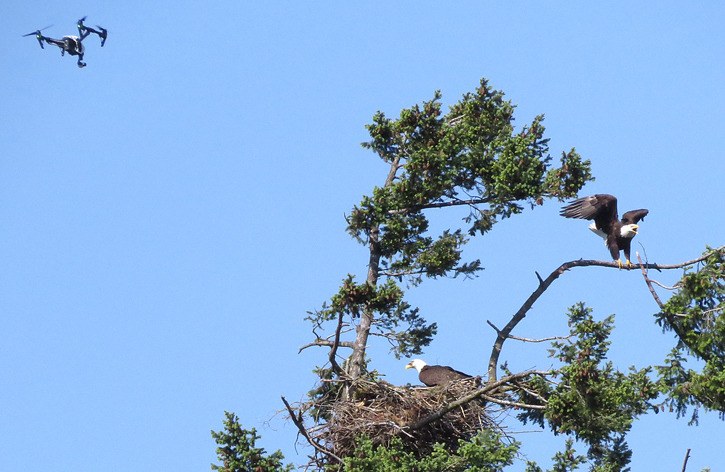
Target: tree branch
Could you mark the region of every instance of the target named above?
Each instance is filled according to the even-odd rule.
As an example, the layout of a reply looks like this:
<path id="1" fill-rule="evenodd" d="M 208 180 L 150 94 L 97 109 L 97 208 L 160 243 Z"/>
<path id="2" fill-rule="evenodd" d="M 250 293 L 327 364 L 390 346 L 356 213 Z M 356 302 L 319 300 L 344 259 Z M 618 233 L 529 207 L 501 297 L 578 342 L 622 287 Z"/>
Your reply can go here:
<path id="1" fill-rule="evenodd" d="M 529 395 L 536 398 L 542 403 L 546 403 L 547 401 L 545 398 L 538 393 L 528 388 L 527 388 L 517 381 L 511 383 L 517 387 L 515 388 L 517 388 L 525 392 Z"/>
<path id="2" fill-rule="evenodd" d="M 596 266 L 621 269 L 616 262 L 611 262 L 581 259 L 564 263 L 557 268 L 544 280 L 537 274 L 539 285 L 512 317 L 505 327 L 497 331 L 497 337 L 493 345 L 488 365 L 488 382 L 496 382 L 498 362 L 504 342 L 511 337 L 511 332 L 524 318 L 533 305 L 557 278 L 570 269 L 578 267 Z M 647 269 L 664 270 L 683 268 L 704 261 L 714 252 L 723 251 L 724 245 L 693 260 L 675 264 L 644 264 L 640 262 L 639 267 L 643 270 Z M 625 270 L 632 270 L 634 267 L 624 267 Z M 653 293 L 651 283 L 647 283 Z"/>
<path id="3" fill-rule="evenodd" d="M 408 208 L 397 209 L 388 211 L 388 214 L 394 215 L 414 211 L 418 211 L 426 209 L 441 208 L 456 206 L 461 206 L 465 205 L 470 206 L 474 206 L 480 204 L 489 203 L 491 199 L 489 198 L 470 198 L 472 199 L 462 200 L 458 199 L 449 201 L 438 202 L 434 202 L 418 205 Z"/>
<path id="4" fill-rule="evenodd" d="M 532 343 L 537 343 L 550 341 L 557 340 L 566 340 L 572 337 L 570 336 L 554 336 L 536 339 L 516 336 L 509 334 L 508 338 L 515 340 Z M 490 320 L 487 320 L 487 325 L 488 323 L 498 334 L 501 330 L 495 326 Z"/>
<path id="5" fill-rule="evenodd" d="M 280 396 L 289 414 L 291 419 L 301 434 L 308 442 L 312 446 L 318 451 L 334 459 L 339 463 L 343 463 L 342 459 L 321 445 L 310 436 L 303 423 L 302 417 L 302 413 L 295 414 L 295 411 L 287 401 L 284 396 Z"/>
<path id="6" fill-rule="evenodd" d="M 651 279 L 651 282 L 656 285 L 663 289 L 672 291 L 680 289 L 682 287 L 678 284 L 675 284 L 675 285 L 671 287 L 663 284 L 657 281 L 658 280 Z"/>
<path id="7" fill-rule="evenodd" d="M 480 394 L 479 396 L 490 403 L 494 403 L 502 406 L 506 406 L 519 408 L 524 409 L 545 410 L 547 406 L 543 405 L 538 405 L 528 404 L 506 400 L 500 399 L 484 394 Z"/>
<path id="8" fill-rule="evenodd" d="M 652 280 L 648 276 L 648 270 L 642 262 L 642 259 L 637 251 L 637 257 L 641 270 L 644 280 L 654 300 L 661 310 L 665 307 L 655 290 L 652 284 Z"/>
<path id="9" fill-rule="evenodd" d="M 426 271 L 422 269 L 416 269 L 416 270 L 393 272 L 382 270 L 380 273 L 380 275 L 393 278 L 409 276 L 414 275 L 421 275 L 426 273 Z"/>
<path id="10" fill-rule="evenodd" d="M 333 341 L 319 338 L 314 341 L 306 344 L 300 347 L 298 351 L 298 354 L 304 350 L 311 347 L 333 347 L 335 343 Z M 353 345 L 352 342 L 341 341 L 338 343 L 338 347 L 343 347 L 352 349 Z"/>
<path id="11" fill-rule="evenodd" d="M 688 459 L 689 461 L 690 453 L 691 449 L 689 447 L 686 452 L 686 453 L 681 471 L 684 472 L 686 472 L 687 465 Z"/>
<path id="12" fill-rule="evenodd" d="M 343 376 L 344 372 L 337 362 L 336 358 L 336 354 L 341 341 L 340 340 L 341 331 L 344 323 L 343 322 L 344 313 L 341 311 L 338 315 L 338 322 L 335 333 L 334 340 L 329 353 L 329 360 L 334 371 L 338 376 Z"/>

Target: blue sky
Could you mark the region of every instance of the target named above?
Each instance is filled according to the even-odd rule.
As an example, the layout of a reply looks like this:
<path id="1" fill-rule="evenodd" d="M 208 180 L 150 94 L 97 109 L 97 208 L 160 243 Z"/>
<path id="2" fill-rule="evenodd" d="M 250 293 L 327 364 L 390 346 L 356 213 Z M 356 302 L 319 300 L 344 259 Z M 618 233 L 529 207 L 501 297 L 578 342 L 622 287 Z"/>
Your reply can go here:
<path id="1" fill-rule="evenodd" d="M 310 369 L 325 360 L 323 351 L 296 353 L 312 336 L 303 318 L 333 294 L 347 273 L 364 274 L 367 252 L 345 233 L 344 213 L 384 179 L 386 168 L 358 143 L 366 140 L 365 125 L 378 109 L 394 117 L 400 109 L 429 98 L 439 88 L 450 105 L 485 77 L 516 104 L 519 125 L 544 112 L 553 157 L 573 146 L 592 163 L 596 179 L 582 193 L 614 193 L 622 210 L 645 207 L 651 210 L 637 237 L 652 262 L 671 263 L 694 258 L 708 245 L 721 246 L 724 232 L 722 124 L 725 120 L 724 7 L 716 3 L 608 2 L 593 7 L 567 2 L 458 2 L 453 6 L 424 2 L 369 2 L 355 6 L 329 2 L 159 2 L 9 1 L 0 6 L 5 48 L 0 57 L 0 265 L 0 470 L 205 470 L 216 459 L 210 429 L 220 429 L 224 410 L 236 411 L 245 425 L 258 427 L 268 450 L 279 449 L 300 463 L 310 451 L 294 444 L 296 429 L 282 416 L 280 395 L 299 401 L 315 381 Z M 558 217 L 558 204 L 549 201 L 468 244 L 467 257 L 481 259 L 486 270 L 475 280 L 429 281 L 409 293 L 409 300 L 439 326 L 439 334 L 423 358 L 451 365 L 470 373 L 483 373 L 494 335 L 485 320 L 502 326 L 535 287 L 534 270 L 547 274 L 565 260 L 608 257 L 603 245 L 582 223 Z M 599 317 L 618 314 L 611 357 L 623 367 L 659 361 L 674 342 L 652 323 L 656 307 L 638 273 L 586 268 L 565 274 L 543 297 L 516 334 L 533 337 L 565 334 L 565 309 L 585 299 Z M 689 470 L 720 469 L 724 424 L 713 415 L 702 416 L 700 426 L 692 429 L 669 413 L 638 421 L 630 437 L 634 470 L 674 470 L 692 447 Z M 75 21 L 81 16 L 110 30 L 103 50 L 94 36 L 86 40 L 86 68 L 21 34 L 52 24 L 45 35 L 74 34 Z M 510 344 L 501 356 L 515 369 L 549 366 L 539 347 Z M 545 462 L 562 442 L 547 433 L 521 432 L 527 457 Z M 372 346 L 373 365 L 396 384 L 416 381 L 382 346 Z M 459 214 L 441 212 L 437 224 L 457 225 Z M 663 283 L 674 283 L 680 273 L 657 274 Z"/>

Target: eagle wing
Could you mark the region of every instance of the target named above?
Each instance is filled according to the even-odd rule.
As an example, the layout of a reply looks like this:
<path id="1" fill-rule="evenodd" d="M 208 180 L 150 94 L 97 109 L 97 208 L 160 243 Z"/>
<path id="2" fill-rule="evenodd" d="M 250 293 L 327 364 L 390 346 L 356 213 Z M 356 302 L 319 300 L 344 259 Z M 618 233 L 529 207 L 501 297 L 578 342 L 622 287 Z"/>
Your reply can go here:
<path id="1" fill-rule="evenodd" d="M 594 220 L 597 228 L 609 234 L 611 226 L 617 221 L 617 201 L 616 197 L 606 194 L 598 194 L 577 199 L 561 209 L 560 215 L 569 218 L 576 218 L 581 219 Z"/>
<path id="2" fill-rule="evenodd" d="M 419 380 L 427 386 L 434 386 L 446 384 L 451 381 L 471 378 L 471 376 L 462 372 L 456 370 L 448 366 L 436 365 L 428 365 L 422 369 L 419 375 Z"/>
<path id="3" fill-rule="evenodd" d="M 452 378 L 459 379 L 472 378 L 472 376 L 462 372 L 454 369 L 448 366 L 446 366 L 449 372 L 449 374 Z"/>
<path id="4" fill-rule="evenodd" d="M 637 224 L 640 220 L 644 220 L 644 218 L 648 213 L 648 209 L 639 209 L 637 210 L 632 210 L 627 212 L 623 214 L 622 220 L 622 224 Z"/>

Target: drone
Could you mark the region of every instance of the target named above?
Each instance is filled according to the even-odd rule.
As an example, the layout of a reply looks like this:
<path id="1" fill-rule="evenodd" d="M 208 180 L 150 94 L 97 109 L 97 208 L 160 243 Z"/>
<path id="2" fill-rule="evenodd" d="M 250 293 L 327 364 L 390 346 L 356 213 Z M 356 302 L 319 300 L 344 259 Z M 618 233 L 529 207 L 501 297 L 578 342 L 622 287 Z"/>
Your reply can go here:
<path id="1" fill-rule="evenodd" d="M 78 56 L 77 64 L 80 69 L 87 65 L 83 60 L 85 49 L 82 41 L 90 35 L 95 33 L 100 39 L 102 48 L 107 40 L 107 30 L 100 26 L 96 25 L 97 29 L 84 25 L 85 16 L 77 21 L 78 36 L 71 36 L 73 35 L 64 36 L 60 39 L 56 39 L 44 36 L 41 32 L 50 27 L 48 26 L 22 36 L 25 37 L 34 35 L 39 43 L 41 49 L 44 49 L 44 43 L 53 45 L 59 47 L 61 51 L 61 57 L 67 53 L 72 56 Z"/>

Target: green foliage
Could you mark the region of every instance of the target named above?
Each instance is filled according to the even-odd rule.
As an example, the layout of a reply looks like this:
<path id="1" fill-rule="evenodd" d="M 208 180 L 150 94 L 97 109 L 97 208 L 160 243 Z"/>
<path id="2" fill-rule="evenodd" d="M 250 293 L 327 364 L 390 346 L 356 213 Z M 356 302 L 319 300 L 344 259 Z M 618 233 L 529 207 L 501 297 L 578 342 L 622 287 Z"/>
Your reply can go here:
<path id="1" fill-rule="evenodd" d="M 235 413 L 225 412 L 224 430 L 217 432 L 211 431 L 212 436 L 218 445 L 217 452 L 218 459 L 222 465 L 211 465 L 211 469 L 226 472 L 288 472 L 294 469 L 292 465 L 283 466 L 282 462 L 284 458 L 279 450 L 267 456 L 265 449 L 256 447 L 255 443 L 259 438 L 254 427 L 250 430 L 243 429 Z"/>
<path id="2" fill-rule="evenodd" d="M 387 340 L 395 358 L 420 354 L 436 335 L 437 324 L 425 322 L 418 309 L 406 302 L 403 286 L 416 286 L 427 278 L 472 276 L 482 269 L 481 260 L 464 260 L 463 249 L 469 238 L 487 233 L 498 222 L 541 204 L 548 198 L 563 200 L 574 196 L 591 179 L 590 164 L 573 149 L 563 153 L 554 168 L 541 115 L 517 130 L 514 126 L 514 105 L 485 81 L 443 113 L 440 91 L 430 100 L 401 111 L 397 120 L 376 112 L 367 128 L 371 140 L 363 144 L 389 166 L 386 181 L 360 200 L 347 218 L 347 233 L 369 248 L 368 273 L 364 283 L 348 274 L 335 296 L 308 316 L 315 339 L 308 345 L 329 348 L 325 365 L 314 370 L 322 381 L 307 394 L 310 400 L 297 410 L 315 423 L 306 433 L 318 434 L 334 416 L 336 402 L 358 405 L 361 381 L 378 382 L 378 373 L 367 371 L 366 349 L 369 335 Z M 655 317 L 663 331 L 677 334 L 677 343 L 651 381 L 651 367 L 620 372 L 607 358 L 615 316 L 596 321 L 583 302 L 569 308 L 570 337 L 554 343 L 551 353 L 562 365 L 549 372 L 512 373 L 502 366 L 509 380 L 488 383 L 487 399 L 506 412 L 515 409 L 519 419 L 567 436 L 564 449 L 553 456 L 552 472 L 574 471 L 587 462 L 592 472 L 627 471 L 632 454 L 625 440 L 635 418 L 651 409 L 659 411 L 651 402 L 663 393 L 679 417 L 694 406 L 691 422 L 696 422 L 699 408 L 718 410 L 725 418 L 725 319 L 721 310 L 725 292 L 723 260 L 725 252 L 713 249 L 698 271 L 684 273 L 676 292 Z M 327 470 L 407 472 L 460 471 L 499 471 L 512 464 L 521 444 L 486 428 L 468 441 L 444 441 L 436 434 L 436 444 L 421 444 L 413 451 L 397 437 L 385 444 L 358 436 L 355 451 L 338 463 L 329 437 L 316 444 L 314 465 Z M 221 465 L 212 465 L 213 471 L 291 471 L 279 450 L 269 455 L 255 444 L 259 438 L 255 429 L 244 430 L 233 413 L 225 413 L 224 431 L 212 433 Z M 462 224 L 438 224 L 442 229 L 432 235 L 430 219 L 438 210 L 449 207 L 463 207 Z M 587 456 L 576 453 L 575 439 L 587 445 Z M 527 462 L 526 472 L 544 472 L 535 462 Z M 686 367 L 691 360 L 700 370 Z"/>
<path id="3" fill-rule="evenodd" d="M 650 401 L 657 397 L 659 391 L 649 378 L 650 368 L 638 370 L 631 366 L 627 375 L 615 369 L 611 362 L 605 362 L 610 342 L 609 337 L 613 328 L 614 317 L 610 316 L 601 321 L 594 320 L 590 309 L 580 303 L 569 309 L 570 338 L 567 342 L 553 342 L 554 354 L 564 365 L 555 371 L 554 378 L 560 380 L 555 387 L 548 387 L 543 382 L 538 385 L 540 394 L 547 398 L 548 403 L 544 412 L 533 410 L 521 413 L 519 417 L 523 422 L 534 421 L 543 427 L 547 422 L 555 434 L 569 434 L 583 441 L 589 446 L 588 456 L 600 470 L 605 471 L 609 466 L 619 470 L 629 462 L 631 454 L 623 438 L 630 428 L 635 418 L 651 408 Z"/>
<path id="4" fill-rule="evenodd" d="M 519 447 L 518 442 L 505 442 L 500 435 L 489 430 L 483 430 L 469 441 L 460 441 L 457 451 L 450 451 L 441 444 L 436 444 L 431 454 L 420 457 L 413 451 L 406 450 L 399 439 L 386 446 L 375 446 L 369 438 L 359 438 L 355 454 L 344 459 L 344 470 L 348 472 L 364 472 L 373 471 L 396 472 L 438 472 L 442 471 L 453 472 L 461 471 L 480 472 L 493 472 L 502 470 L 506 466 L 512 464 Z M 329 470 L 339 470 L 336 465 Z"/>
<path id="5" fill-rule="evenodd" d="M 389 340 L 391 345 L 391 352 L 398 358 L 420 354 L 422 346 L 429 344 L 437 329 L 436 323 L 428 324 L 418 315 L 418 309 L 410 306 L 403 298 L 404 294 L 401 288 L 390 278 L 380 285 L 372 285 L 368 283 L 356 283 L 354 276 L 348 275 L 337 294 L 332 297 L 330 305 L 324 304 L 321 310 L 310 313 L 307 319 L 313 322 L 317 329 L 321 329 L 323 322 L 335 320 L 340 316 L 347 317 L 352 319 L 359 318 L 364 313 L 374 313 L 377 321 L 373 328 L 376 335 L 383 336 Z"/>
<path id="6" fill-rule="evenodd" d="M 375 188 L 371 197 L 364 197 L 348 219 L 350 233 L 363 242 L 368 242 L 371 230 L 380 228 L 382 245 L 387 256 L 403 252 L 410 258 L 400 262 L 401 267 L 415 268 L 416 255 L 429 248 L 435 239 L 421 236 L 428 230 L 428 220 L 421 210 L 459 204 L 470 205 L 468 234 L 485 233 L 500 219 L 523 211 L 521 203 L 540 204 L 543 198 L 554 197 L 561 199 L 573 197 L 587 181 L 592 180 L 589 161 L 583 161 L 574 150 L 562 154 L 559 168 L 550 168 L 552 158 L 548 154 L 548 138 L 544 138 L 543 116 L 538 116 L 529 124 L 516 133 L 513 124 L 514 106 L 503 98 L 503 93 L 490 88 L 486 80 L 482 80 L 476 91 L 466 95 L 442 117 L 440 92 L 436 92 L 432 100 L 402 111 L 398 120 L 389 119 L 381 112 L 377 112 L 368 128 L 372 140 L 363 145 L 375 152 L 386 162 L 394 165 L 395 178 L 382 188 Z M 455 264 L 448 264 L 445 270 L 455 270 Z"/>
<path id="7" fill-rule="evenodd" d="M 308 392 L 308 397 L 312 400 L 312 404 L 308 411 L 308 415 L 316 422 L 329 421 L 331 417 L 330 406 L 340 394 L 342 386 L 340 383 L 330 382 L 334 375 L 333 369 L 326 367 L 317 367 L 313 372 L 320 378 L 321 382 Z"/>
<path id="8" fill-rule="evenodd" d="M 388 340 L 396 357 L 415 355 L 431 342 L 437 325 L 425 321 L 417 309 L 410 306 L 403 300 L 403 290 L 393 282 L 418 285 L 426 278 L 472 276 L 482 269 L 480 260 L 463 261 L 463 248 L 470 236 L 487 232 L 497 221 L 522 212 L 526 204 L 532 207 L 542 204 L 545 198 L 565 199 L 574 196 L 587 181 L 592 180 L 589 161 L 584 160 L 573 150 L 562 154 L 559 168 L 553 168 L 541 115 L 517 131 L 514 126 L 514 105 L 504 99 L 504 94 L 490 87 L 486 80 L 482 80 L 474 92 L 466 94 L 443 114 L 440 91 L 430 100 L 401 111 L 398 119 L 391 119 L 381 112 L 376 113 L 367 127 L 371 140 L 362 145 L 377 154 L 390 168 L 384 184 L 362 198 L 347 218 L 348 232 L 361 243 L 369 246 L 370 254 L 368 275 L 364 283 L 357 283 L 349 275 L 337 295 L 310 317 L 317 339 L 326 338 L 319 332 L 325 323 L 339 321 L 344 316 L 348 327 L 361 318 L 354 343 L 344 347 L 354 350 L 351 374 L 355 378 L 363 372 L 368 333 Z M 464 207 L 469 215 L 462 214 L 466 227 L 443 228 L 438 234 L 431 234 L 429 219 L 433 210 L 446 207 Z"/>
<path id="9" fill-rule="evenodd" d="M 553 465 L 549 472 L 569 472 L 577 469 L 586 462 L 586 457 L 577 454 L 573 446 L 574 442 L 572 439 L 567 439 L 565 443 L 565 450 L 556 453 L 553 458 Z M 531 461 L 527 463 L 526 472 L 544 472 L 535 462 Z"/>
<path id="10" fill-rule="evenodd" d="M 377 154 L 390 167 L 385 182 L 363 198 L 347 217 L 348 233 L 369 249 L 368 274 L 363 283 L 348 275 L 337 293 L 318 310 L 309 313 L 315 339 L 311 344 L 330 348 L 325 365 L 316 370 L 322 382 L 309 393 L 310 403 L 305 407 L 317 424 L 328 421 L 335 401 L 355 399 L 354 381 L 368 376 L 366 351 L 370 336 L 388 341 L 395 358 L 419 354 L 432 340 L 437 328 L 436 324 L 426 322 L 419 310 L 405 302 L 402 283 L 415 287 L 427 278 L 472 276 L 482 269 L 480 260 L 464 260 L 463 249 L 469 238 L 489 231 L 497 222 L 522 212 L 527 205 L 533 208 L 548 198 L 564 199 L 574 197 L 586 182 L 592 180 L 589 161 L 583 160 L 574 149 L 562 153 L 558 167 L 554 167 L 541 115 L 516 130 L 514 126 L 514 106 L 483 79 L 473 93 L 467 93 L 444 114 L 439 91 L 431 99 L 401 111 L 398 119 L 391 119 L 381 112 L 376 113 L 367 128 L 371 139 L 362 145 Z M 461 207 L 462 224 L 445 225 L 437 232 L 431 232 L 431 218 L 436 211 L 448 207 Z M 351 354 L 344 359 L 341 350 Z"/>
<path id="11" fill-rule="evenodd" d="M 657 322 L 665 332 L 672 331 L 677 334 L 677 343 L 665 360 L 664 365 L 657 368 L 659 375 L 659 387 L 668 397 L 670 405 L 677 411 L 678 417 L 685 414 L 688 406 L 695 406 L 690 422 L 696 424 L 699 408 L 720 411 L 721 418 L 725 416 L 725 316 L 723 316 L 723 301 L 725 297 L 725 251 L 709 249 L 705 252 L 710 254 L 698 271 L 685 273 L 676 286 L 678 290 L 665 304 L 661 312 L 656 315 Z M 697 364 L 704 365 L 700 371 L 686 367 L 689 358 L 695 360 Z"/>

